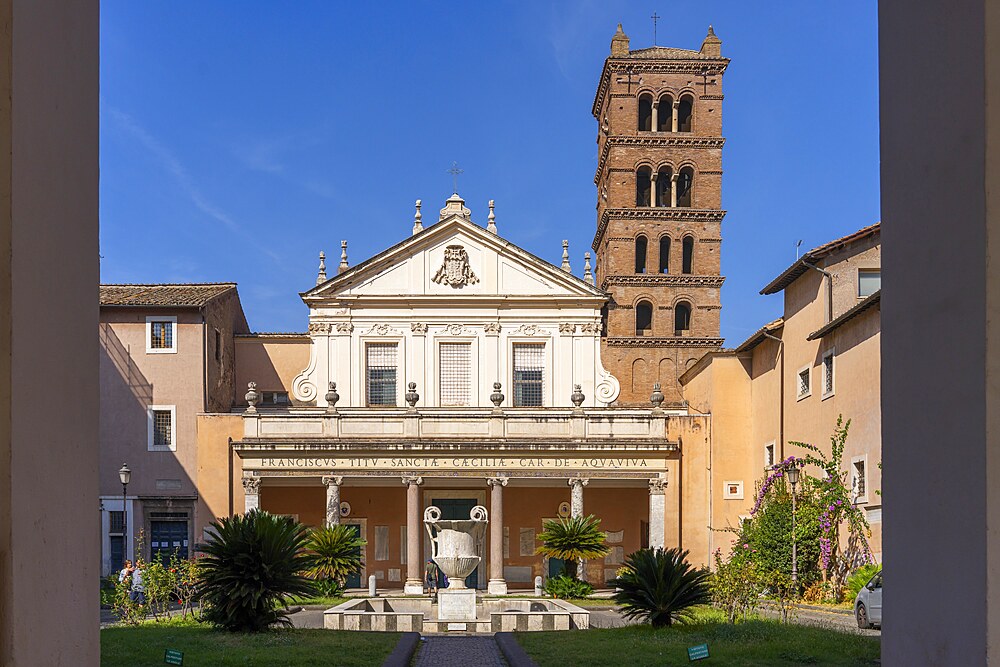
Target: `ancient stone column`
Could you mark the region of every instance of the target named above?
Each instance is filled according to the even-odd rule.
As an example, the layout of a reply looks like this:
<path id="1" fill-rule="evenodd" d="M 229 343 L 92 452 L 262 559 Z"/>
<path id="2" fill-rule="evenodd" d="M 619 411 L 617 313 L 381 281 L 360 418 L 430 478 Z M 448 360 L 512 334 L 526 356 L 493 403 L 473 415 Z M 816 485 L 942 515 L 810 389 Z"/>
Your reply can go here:
<path id="1" fill-rule="evenodd" d="M 571 517 L 578 518 L 583 516 L 583 487 L 589 483 L 589 479 L 585 478 L 571 478 L 567 481 L 571 488 Z M 581 580 L 586 581 L 586 560 L 581 560 L 578 565 L 578 576 Z"/>
<path id="2" fill-rule="evenodd" d="M 259 494 L 261 482 L 261 478 L 254 476 L 243 476 L 242 481 L 245 493 L 245 511 L 246 513 L 259 508 L 260 504 L 259 499 Z"/>
<path id="3" fill-rule="evenodd" d="M 652 549 L 665 547 L 665 494 L 668 483 L 665 478 L 658 477 L 649 480 L 650 497 L 649 506 L 649 546 Z"/>
<path id="4" fill-rule="evenodd" d="M 487 483 L 491 488 L 490 511 L 490 570 L 488 586 L 488 593 L 492 595 L 506 595 L 508 591 L 503 569 L 503 487 L 507 485 L 509 480 L 505 477 L 487 478 Z"/>
<path id="5" fill-rule="evenodd" d="M 403 591 L 405 595 L 423 595 L 422 562 L 420 555 L 420 543 L 423 532 L 420 522 L 420 493 L 419 486 L 422 482 L 422 478 L 418 476 L 404 476 L 401 481 L 407 488 L 407 573 Z"/>
<path id="6" fill-rule="evenodd" d="M 343 476 L 328 475 L 322 477 L 322 482 L 326 487 L 326 518 L 325 525 L 329 527 L 340 523 L 340 487 L 343 481 Z"/>
<path id="7" fill-rule="evenodd" d="M 679 124 L 679 108 L 680 100 L 674 100 L 672 106 L 672 132 L 678 132 Z"/>

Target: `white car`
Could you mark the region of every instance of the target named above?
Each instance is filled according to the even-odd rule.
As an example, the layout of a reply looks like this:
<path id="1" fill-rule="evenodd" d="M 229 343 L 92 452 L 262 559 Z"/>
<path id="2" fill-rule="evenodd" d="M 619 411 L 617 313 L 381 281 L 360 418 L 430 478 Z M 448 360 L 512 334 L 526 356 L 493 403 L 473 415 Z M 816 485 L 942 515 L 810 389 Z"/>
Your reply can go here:
<path id="1" fill-rule="evenodd" d="M 882 623 L 882 572 L 880 569 L 860 591 L 856 597 L 854 604 L 856 620 L 859 628 L 865 629 L 875 627 L 881 627 Z"/>

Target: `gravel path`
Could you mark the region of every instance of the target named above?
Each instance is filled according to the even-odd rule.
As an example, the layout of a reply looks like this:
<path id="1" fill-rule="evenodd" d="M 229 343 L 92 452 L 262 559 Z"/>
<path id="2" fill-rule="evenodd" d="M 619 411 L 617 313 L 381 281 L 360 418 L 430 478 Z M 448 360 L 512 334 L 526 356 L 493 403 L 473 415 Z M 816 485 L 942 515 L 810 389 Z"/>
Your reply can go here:
<path id="1" fill-rule="evenodd" d="M 501 654 L 493 638 L 476 636 L 466 637 L 428 636 L 423 638 L 414 663 L 415 667 L 465 667 L 472 665 L 479 667 L 505 667 L 506 663 Z"/>

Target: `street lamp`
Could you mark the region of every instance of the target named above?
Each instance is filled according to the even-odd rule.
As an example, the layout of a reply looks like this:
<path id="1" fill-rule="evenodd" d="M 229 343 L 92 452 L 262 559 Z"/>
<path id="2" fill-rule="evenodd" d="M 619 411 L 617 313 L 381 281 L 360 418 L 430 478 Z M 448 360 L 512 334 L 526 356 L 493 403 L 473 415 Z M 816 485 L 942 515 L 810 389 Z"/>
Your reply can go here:
<path id="1" fill-rule="evenodd" d="M 799 468 L 795 462 L 786 470 L 787 478 L 791 486 L 792 508 L 792 569 L 791 573 L 793 593 L 797 594 L 797 550 L 795 529 L 796 525 L 796 496 L 795 491 L 799 475 Z"/>
<path id="2" fill-rule="evenodd" d="M 123 560 L 128 560 L 127 555 L 128 544 L 127 519 L 127 486 L 130 480 L 131 471 L 124 462 L 119 471 L 119 475 L 123 488 Z"/>

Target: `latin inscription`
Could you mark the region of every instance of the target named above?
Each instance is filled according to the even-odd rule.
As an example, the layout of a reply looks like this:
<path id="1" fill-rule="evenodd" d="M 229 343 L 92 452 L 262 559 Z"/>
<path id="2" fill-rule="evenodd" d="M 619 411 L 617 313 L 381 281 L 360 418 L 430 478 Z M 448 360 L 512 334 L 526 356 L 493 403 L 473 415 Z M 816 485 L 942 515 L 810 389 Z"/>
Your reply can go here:
<path id="1" fill-rule="evenodd" d="M 369 457 L 347 458 L 304 458 L 271 458 L 247 463 L 252 467 L 271 469 L 353 469 L 376 470 L 397 469 L 408 470 L 461 469 L 487 469 L 491 470 L 514 469 L 573 469 L 630 470 L 650 468 L 650 461 L 642 458 L 607 458 L 601 457 L 587 458 L 493 457 Z"/>

